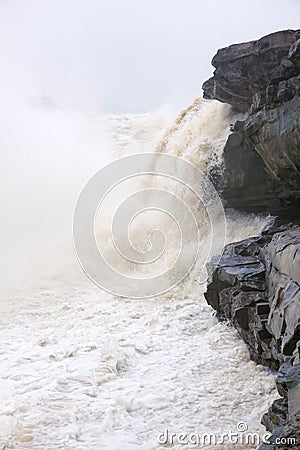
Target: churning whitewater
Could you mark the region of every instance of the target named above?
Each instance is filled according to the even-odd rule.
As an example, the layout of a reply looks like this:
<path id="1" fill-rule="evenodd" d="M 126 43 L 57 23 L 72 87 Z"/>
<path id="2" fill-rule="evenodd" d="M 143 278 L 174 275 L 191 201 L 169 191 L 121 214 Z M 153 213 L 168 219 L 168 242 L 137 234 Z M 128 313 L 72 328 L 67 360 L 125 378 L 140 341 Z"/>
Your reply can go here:
<path id="1" fill-rule="evenodd" d="M 161 436 L 167 433 L 204 435 L 236 432 L 239 424 L 245 424 L 249 433 L 265 434 L 259 418 L 275 398 L 273 377 L 249 359 L 247 348 L 233 329 L 217 322 L 203 296 L 205 285 L 191 275 L 174 289 L 155 298 L 134 300 L 114 297 L 94 286 L 81 270 L 76 260 L 69 235 L 72 209 L 81 187 L 98 167 L 91 164 L 77 176 L 81 183 L 60 185 L 60 203 L 61 219 L 53 234 L 53 217 L 58 211 L 46 209 L 52 220 L 42 238 L 49 242 L 42 255 L 32 253 L 36 266 L 27 271 L 26 289 L 20 288 L 18 274 L 6 278 L 15 281 L 15 286 L 3 289 L 5 301 L 1 304 L 0 448 L 58 450 L 132 450 L 199 448 L 192 444 L 182 445 L 175 439 L 164 443 Z M 152 114 L 79 117 L 68 118 L 70 136 L 76 128 L 77 156 L 98 163 L 96 154 L 102 152 L 102 165 L 121 156 L 150 151 L 165 153 L 186 159 L 204 171 L 222 163 L 222 149 L 229 132 L 229 124 L 233 120 L 228 106 L 198 99 L 171 124 L 163 110 Z M 245 215 L 231 211 L 227 218 L 227 242 L 258 234 L 268 218 Z M 35 111 L 42 123 L 61 121 L 61 112 Z M 256 444 L 205 445 L 210 449 L 256 449 Z M 134 235 L 138 240 L 146 237 L 142 231 L 150 225 L 149 218 L 138 222 Z M 98 241 L 108 241 L 108 230 L 100 227 L 97 231 Z M 68 147 L 60 157 L 67 162 L 71 152 Z M 42 267 L 43 257 L 49 263 Z M 202 221 L 200 209 L 197 220 Z M 65 138 L 67 148 L 71 141 Z M 66 191 L 66 200 L 61 199 Z"/>

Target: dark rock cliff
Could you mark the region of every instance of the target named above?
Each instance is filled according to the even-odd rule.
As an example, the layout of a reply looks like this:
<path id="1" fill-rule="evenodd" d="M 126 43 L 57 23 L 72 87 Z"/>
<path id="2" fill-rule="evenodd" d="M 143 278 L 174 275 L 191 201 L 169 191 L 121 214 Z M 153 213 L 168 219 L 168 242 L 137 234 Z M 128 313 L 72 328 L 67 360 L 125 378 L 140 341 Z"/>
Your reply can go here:
<path id="1" fill-rule="evenodd" d="M 216 268 L 213 260 L 209 267 L 213 269 L 212 278 L 205 295 L 208 302 L 216 311 L 219 319 L 228 319 L 240 330 L 240 334 L 248 345 L 252 359 L 273 369 L 277 370 L 281 364 L 287 361 L 299 362 L 300 326 L 300 227 L 296 225 L 286 226 L 273 226 L 264 230 L 260 236 L 247 239 L 238 243 L 234 243 L 227 246 L 221 259 Z"/>
<path id="2" fill-rule="evenodd" d="M 267 97 L 271 87 L 282 81 L 285 81 L 299 75 L 299 47 L 300 31 L 287 30 L 273 33 L 258 40 L 240 44 L 234 44 L 230 46 L 219 50 L 212 60 L 212 64 L 216 69 L 214 72 L 214 76 L 203 84 L 204 98 L 211 99 L 216 99 L 222 102 L 231 104 L 237 111 L 246 112 L 258 102 L 253 102 L 253 96 L 257 100 L 258 93 L 263 97 Z"/>
<path id="3" fill-rule="evenodd" d="M 229 320 L 238 330 L 240 335 L 248 346 L 251 358 L 260 364 L 266 365 L 275 371 L 279 369 L 277 381 L 278 391 L 282 398 L 274 402 L 268 413 L 264 415 L 262 422 L 274 437 L 290 435 L 296 438 L 300 448 L 300 427 L 298 423 L 300 415 L 300 227 L 296 225 L 280 225 L 275 223 L 264 230 L 260 236 L 247 239 L 227 246 L 221 259 L 216 268 L 213 260 L 208 267 L 212 274 L 205 296 L 207 301 L 215 310 L 220 320 Z M 285 446 L 265 446 L 261 449 L 283 449 Z"/>
<path id="4" fill-rule="evenodd" d="M 203 84 L 204 97 L 216 99 L 230 104 L 239 111 L 245 112 L 245 120 L 236 123 L 224 149 L 224 170 L 222 176 L 214 179 L 227 207 L 256 212 L 266 212 L 290 218 L 300 216 L 300 58 L 300 31 L 287 30 L 271 34 L 259 40 L 243 44 L 236 44 L 218 51 L 212 62 L 216 69 L 213 77 Z"/>
<path id="5" fill-rule="evenodd" d="M 238 111 L 245 113 L 245 119 L 232 125 L 232 131 L 224 148 L 222 169 L 210 174 L 223 199 L 225 206 L 252 212 L 268 212 L 278 217 L 258 236 L 227 246 L 221 259 L 216 266 L 213 259 L 207 268 L 211 274 L 205 296 L 207 301 L 215 310 L 220 320 L 229 320 L 237 329 L 248 346 L 251 358 L 259 364 L 263 364 L 278 372 L 277 386 L 280 397 L 263 417 L 262 422 L 272 434 L 272 444 L 260 446 L 261 450 L 300 448 L 300 198 L 300 31 L 287 30 L 274 33 L 256 41 L 235 45 L 219 50 L 212 62 L 216 69 L 213 77 L 203 84 L 204 97 L 229 103 Z M 284 438 L 280 442 L 287 442 L 290 437 L 296 439 L 296 444 L 275 443 L 277 437 Z"/>

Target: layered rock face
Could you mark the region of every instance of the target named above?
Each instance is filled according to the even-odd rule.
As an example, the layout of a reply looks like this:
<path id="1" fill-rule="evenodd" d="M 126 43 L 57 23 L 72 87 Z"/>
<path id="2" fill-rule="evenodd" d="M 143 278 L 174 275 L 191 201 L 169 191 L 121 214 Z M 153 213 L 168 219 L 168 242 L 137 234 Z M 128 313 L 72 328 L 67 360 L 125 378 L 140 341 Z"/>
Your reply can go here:
<path id="1" fill-rule="evenodd" d="M 217 267 L 214 267 L 214 260 L 210 265 L 212 278 L 205 295 L 207 301 L 216 311 L 220 319 L 229 319 L 240 331 L 242 337 L 248 345 L 252 359 L 273 369 L 277 370 L 279 366 L 287 361 L 299 364 L 300 338 L 300 227 L 296 225 L 290 227 L 280 226 L 269 227 L 258 237 L 250 238 L 240 242 L 228 245 Z"/>
<path id="2" fill-rule="evenodd" d="M 222 102 L 231 104 L 238 112 L 247 112 L 253 104 L 253 97 L 258 94 L 266 97 L 270 86 L 278 85 L 279 82 L 287 80 L 298 75 L 300 66 L 299 57 L 300 48 L 299 43 L 300 35 L 300 31 L 287 30 L 273 33 L 258 40 L 240 44 L 234 44 L 230 46 L 219 50 L 212 60 L 212 64 L 216 69 L 214 72 L 214 76 L 203 84 L 204 98 L 211 99 L 216 99 Z"/>
<path id="3" fill-rule="evenodd" d="M 238 330 L 240 335 L 248 346 L 251 358 L 260 364 L 266 365 L 273 370 L 279 370 L 277 380 L 278 391 L 282 398 L 274 402 L 268 413 L 264 415 L 262 422 L 271 433 L 274 441 L 279 436 L 296 438 L 300 448 L 300 428 L 298 422 L 300 418 L 300 266 L 300 226 L 294 225 L 288 226 L 275 224 L 263 231 L 260 236 L 247 239 L 227 246 L 221 260 L 216 267 L 213 260 L 209 266 L 212 276 L 205 296 L 208 303 L 215 309 L 220 320 L 229 320 Z M 284 449 L 285 446 L 264 446 L 260 449 Z"/>
<path id="4" fill-rule="evenodd" d="M 210 174 L 224 201 L 225 206 L 253 212 L 268 212 L 278 217 L 258 236 L 227 246 L 218 265 L 212 260 L 208 268 L 211 275 L 205 296 L 207 301 L 215 310 L 220 320 L 229 320 L 237 329 L 248 346 L 251 358 L 259 364 L 263 364 L 278 372 L 277 386 L 280 397 L 263 417 L 262 422 L 272 434 L 270 445 L 261 445 L 260 450 L 300 448 L 300 198 L 300 31 L 287 30 L 271 34 L 257 41 L 235 45 L 219 50 L 212 62 L 216 69 L 213 77 L 203 85 L 204 97 L 215 99 L 231 104 L 233 108 L 245 114 L 245 119 L 232 125 L 232 131 L 225 145 L 223 167 Z"/>
<path id="5" fill-rule="evenodd" d="M 243 44 L 238 44 L 219 50 L 212 63 L 216 68 L 214 76 L 203 85 L 204 97 L 218 100 L 229 103 L 237 110 L 245 113 L 245 120 L 236 123 L 224 149 L 224 169 L 221 176 L 213 177 L 216 184 L 227 206 L 247 211 L 266 212 L 291 218 L 300 215 L 300 72 L 300 30 L 296 31 L 289 30 L 274 33 L 259 40 Z"/>

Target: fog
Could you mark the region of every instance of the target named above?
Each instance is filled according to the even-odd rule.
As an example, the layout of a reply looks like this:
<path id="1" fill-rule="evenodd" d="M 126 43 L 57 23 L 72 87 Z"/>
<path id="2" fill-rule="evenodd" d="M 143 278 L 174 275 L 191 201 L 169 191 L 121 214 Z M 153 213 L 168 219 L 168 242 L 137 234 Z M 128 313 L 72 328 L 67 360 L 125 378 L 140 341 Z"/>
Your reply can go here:
<path id="1" fill-rule="evenodd" d="M 201 93 L 201 83 L 213 73 L 210 62 L 217 49 L 232 43 L 258 38 L 272 31 L 299 27 L 300 4 L 298 0 L 254 0 L 250 2 L 216 0 L 212 1 L 188 0 L 43 0 L 2 0 L 0 8 L 0 27 L 1 81 L 2 87 L 9 88 L 37 98 L 45 96 L 61 107 L 108 112 L 139 112 L 154 109 L 165 103 L 183 106 Z"/>
<path id="2" fill-rule="evenodd" d="M 277 0 L 254 1 L 245 4 L 239 1 L 159 0 L 88 0 L 2 0 L 0 4 L 0 140 L 1 156 L 0 175 L 1 179 L 0 208 L 1 212 L 0 255 L 1 283 L 6 289 L 38 277 L 39 273 L 51 273 L 70 258 L 72 246 L 72 215 L 76 199 L 83 185 L 94 172 L 111 158 L 111 142 L 97 119 L 91 132 L 89 113 L 135 113 L 157 110 L 176 112 L 201 93 L 201 83 L 213 73 L 209 62 L 218 48 L 232 43 L 255 38 L 276 30 L 297 27 L 300 9 L 298 0 L 281 1 Z"/>

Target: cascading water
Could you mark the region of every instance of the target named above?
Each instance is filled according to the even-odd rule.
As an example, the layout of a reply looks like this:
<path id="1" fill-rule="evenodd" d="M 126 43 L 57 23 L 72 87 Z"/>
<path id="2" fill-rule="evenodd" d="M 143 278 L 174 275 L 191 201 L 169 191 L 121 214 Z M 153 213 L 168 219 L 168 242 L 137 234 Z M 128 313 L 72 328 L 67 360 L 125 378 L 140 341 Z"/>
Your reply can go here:
<path id="1" fill-rule="evenodd" d="M 26 114 L 27 126 L 40 121 L 39 131 L 32 143 L 32 133 L 23 136 L 23 148 L 31 149 L 32 156 L 24 162 L 23 169 L 29 169 L 33 162 L 37 167 L 30 179 L 26 181 L 27 191 L 20 194 L 19 185 L 8 184 L 9 192 L 23 202 L 24 208 L 11 212 L 15 224 L 26 213 L 24 235 L 19 233 L 12 250 L 8 243 L 9 230 L 3 244 L 7 272 L 1 318 L 0 387 L 0 448 L 9 448 L 54 450 L 61 449 L 114 450 L 157 449 L 172 445 L 171 441 L 165 444 L 158 440 L 163 433 L 216 434 L 235 432 L 239 423 L 247 423 L 249 433 L 265 433 L 259 419 L 275 396 L 273 378 L 262 368 L 250 361 L 246 347 L 233 329 L 218 323 L 203 298 L 204 285 L 191 276 L 171 290 L 152 299 L 120 299 L 100 290 L 90 282 L 80 270 L 71 246 L 70 225 L 75 201 L 85 181 L 99 167 L 120 156 L 151 151 L 182 157 L 203 170 L 220 163 L 222 150 L 232 118 L 229 108 L 216 102 L 197 99 L 191 107 L 181 113 L 172 126 L 165 131 L 168 121 L 160 111 L 154 114 L 82 117 L 78 115 L 70 117 L 59 111 L 42 111 L 30 108 L 31 121 Z M 267 219 L 231 212 L 227 218 L 227 242 L 257 234 Z M 170 230 L 171 247 L 162 263 L 167 265 L 177 251 L 172 245 L 172 237 L 176 236 L 171 224 L 162 217 L 145 215 L 139 218 L 132 231 L 133 244 L 143 251 L 147 234 L 155 224 L 166 225 Z M 108 199 L 96 221 L 96 234 L 109 262 L 127 274 L 128 266 L 112 253 L 109 231 L 104 218 L 112 215 L 114 202 Z M 206 445 L 211 449 L 254 449 L 256 444 Z M 206 222 L 203 211 L 196 207 L 195 212 L 200 228 L 205 230 Z M 171 180 L 159 180 L 160 187 L 181 193 Z M 120 190 L 128 196 L 138 186 L 133 182 Z M 173 449 L 198 448 L 191 444 L 182 446 L 175 438 Z M 47 161 L 37 161 L 41 144 L 47 156 Z M 25 292 L 20 275 L 25 267 L 27 280 Z M 57 130 L 50 142 L 44 142 L 50 131 Z M 44 187 L 38 193 L 35 188 L 42 178 Z M 154 182 L 147 177 L 140 182 L 144 186 Z M 12 150 L 20 144 L 10 136 Z M 30 248 L 34 235 L 37 248 Z M 25 261 L 33 261 L 30 266 L 24 266 Z M 120 192 L 116 192 L 114 200 L 119 198 Z M 60 150 L 54 155 L 54 147 Z M 16 269 L 14 261 L 21 265 Z"/>

